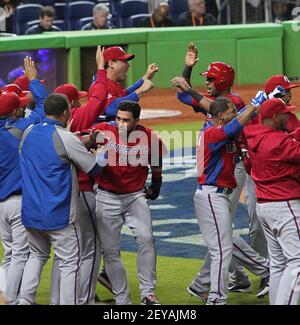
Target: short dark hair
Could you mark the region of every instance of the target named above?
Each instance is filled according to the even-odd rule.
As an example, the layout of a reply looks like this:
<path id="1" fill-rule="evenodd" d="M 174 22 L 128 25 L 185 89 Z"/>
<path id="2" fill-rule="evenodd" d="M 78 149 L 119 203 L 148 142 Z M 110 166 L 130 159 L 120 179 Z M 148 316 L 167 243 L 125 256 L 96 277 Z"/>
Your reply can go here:
<path id="1" fill-rule="evenodd" d="M 55 9 L 51 6 L 45 6 L 41 8 L 40 13 L 40 17 L 43 18 L 45 16 L 50 17 L 54 17 L 55 15 Z"/>
<path id="2" fill-rule="evenodd" d="M 141 108 L 139 104 L 137 102 L 133 101 L 124 101 L 118 104 L 118 110 L 123 111 L 131 112 L 134 118 L 136 119 L 140 117 Z"/>
<path id="3" fill-rule="evenodd" d="M 221 111 L 222 113 L 224 112 L 229 108 L 228 105 L 233 102 L 228 98 L 220 96 L 221 97 L 217 97 L 217 98 L 210 106 L 210 114 L 214 117 L 218 117 L 218 115 Z"/>
<path id="4" fill-rule="evenodd" d="M 51 93 L 46 99 L 44 105 L 44 110 L 47 115 L 58 117 L 62 115 L 64 111 L 68 110 L 70 105 L 67 96 L 64 95 L 59 93 Z"/>

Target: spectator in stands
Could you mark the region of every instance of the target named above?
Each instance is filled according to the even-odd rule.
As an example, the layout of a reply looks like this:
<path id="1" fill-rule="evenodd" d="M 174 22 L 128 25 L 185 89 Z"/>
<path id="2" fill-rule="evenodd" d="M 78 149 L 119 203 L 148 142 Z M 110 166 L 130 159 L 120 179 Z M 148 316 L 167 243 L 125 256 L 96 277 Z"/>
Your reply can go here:
<path id="1" fill-rule="evenodd" d="M 272 1 L 273 23 L 280 23 L 283 21 L 290 20 L 291 18 L 288 10 L 287 1 L 285 0 L 274 0 L 276 1 Z"/>
<path id="2" fill-rule="evenodd" d="M 26 30 L 25 35 L 38 34 L 45 32 L 54 31 L 61 31 L 61 29 L 53 24 L 54 19 L 55 15 L 55 11 L 53 7 L 49 6 L 45 6 L 41 9 L 40 14 L 40 20 L 39 24 L 34 25 L 30 27 Z"/>
<path id="3" fill-rule="evenodd" d="M 139 23 L 139 27 L 153 27 L 151 28 L 160 27 L 168 27 L 173 26 L 175 25 L 171 18 L 167 15 L 169 15 L 169 6 L 167 2 L 165 1 L 159 1 L 155 0 L 157 5 L 154 7 L 155 9 L 151 11 L 149 10 L 150 14 L 152 11 L 152 14 L 147 17 L 141 19 Z M 147 2 L 150 4 L 151 2 L 152 1 Z M 149 8 L 150 10 L 150 5 Z"/>
<path id="4" fill-rule="evenodd" d="M 108 7 L 104 4 L 97 4 L 93 9 L 93 21 L 85 25 L 80 29 L 83 30 L 89 30 L 104 29 L 108 29 L 112 28 L 112 26 L 108 19 L 110 15 L 110 11 Z"/>
<path id="5" fill-rule="evenodd" d="M 215 17 L 209 13 L 206 12 L 206 9 L 205 0 L 188 0 L 189 7 L 189 11 L 183 12 L 178 18 L 177 25 L 180 26 L 196 26 L 209 25 L 213 25 L 217 24 L 217 21 Z"/>
<path id="6" fill-rule="evenodd" d="M 21 3 L 21 0 L 0 0 L 0 8 L 1 6 L 4 10 L 3 16 L 0 18 L 1 20 L 5 20 L 5 26 L 4 30 L 0 30 L 9 33 L 13 33 L 13 15 L 17 6 Z"/>

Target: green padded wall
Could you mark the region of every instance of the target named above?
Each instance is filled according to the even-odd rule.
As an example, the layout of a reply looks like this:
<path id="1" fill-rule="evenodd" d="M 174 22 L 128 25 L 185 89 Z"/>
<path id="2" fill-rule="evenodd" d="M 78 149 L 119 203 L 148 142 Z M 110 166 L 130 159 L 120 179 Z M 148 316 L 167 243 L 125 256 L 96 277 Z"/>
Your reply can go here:
<path id="1" fill-rule="evenodd" d="M 237 41 L 237 64 L 238 68 L 237 73 L 237 78 L 236 82 L 239 84 L 245 84 L 264 83 L 271 75 L 283 73 L 282 48 L 282 42 L 280 38 L 263 38 L 259 39 L 245 39 Z"/>
<path id="2" fill-rule="evenodd" d="M 189 41 L 149 42 L 147 46 L 147 52 L 148 62 L 154 62 L 158 64 L 160 69 L 154 80 L 156 87 L 170 87 L 170 79 L 178 75 L 180 75 L 184 66 L 184 59 L 187 49 L 187 47 L 190 41 L 194 42 L 197 46 L 199 50 L 199 55 L 200 59 L 194 69 L 192 76 L 192 84 L 196 86 L 205 84 L 205 78 L 199 76 L 199 73 L 206 70 L 210 62 L 217 60 L 222 60 L 236 67 L 236 49 L 235 40 L 218 40 L 218 42 L 211 40 L 200 40 L 192 39 Z"/>
<path id="3" fill-rule="evenodd" d="M 62 48 L 68 50 L 68 80 L 74 83 L 80 87 L 82 78 L 81 67 L 84 67 L 84 62 L 80 62 L 81 57 L 80 53 L 82 48 L 96 47 L 98 44 L 107 46 L 116 45 L 122 45 L 130 52 L 136 54 L 136 58 L 130 62 L 131 68 L 128 73 L 127 84 L 131 84 L 141 77 L 150 63 L 155 62 L 159 65 L 160 69 L 159 73 L 154 80 L 156 87 L 169 87 L 171 78 L 181 73 L 187 46 L 192 41 L 198 46 L 200 59 L 193 72 L 192 81 L 195 86 L 204 85 L 204 79 L 198 76 L 199 72 L 205 70 L 210 62 L 217 60 L 224 61 L 232 65 L 236 70 L 237 74 L 236 83 L 240 84 L 255 83 L 261 83 L 271 74 L 285 72 L 288 76 L 295 77 L 300 76 L 300 63 L 299 59 L 300 49 L 300 32 L 294 33 L 288 23 L 282 24 L 260 24 L 198 27 L 179 27 L 155 29 L 147 28 L 118 29 L 95 31 L 81 31 L 50 33 L 46 33 L 42 35 L 23 36 L 0 39 L 0 52 L 18 51 L 45 48 Z"/>
<path id="4" fill-rule="evenodd" d="M 300 79 L 300 23 L 294 22 L 283 22 L 283 30 L 284 34 L 283 43 L 284 67 L 284 72 L 289 78 L 296 79 Z"/>

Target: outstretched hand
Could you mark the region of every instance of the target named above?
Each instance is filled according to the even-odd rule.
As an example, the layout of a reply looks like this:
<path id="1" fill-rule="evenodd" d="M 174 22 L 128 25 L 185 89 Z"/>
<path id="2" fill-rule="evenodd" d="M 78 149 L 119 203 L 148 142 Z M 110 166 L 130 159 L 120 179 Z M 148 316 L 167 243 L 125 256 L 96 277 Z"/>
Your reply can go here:
<path id="1" fill-rule="evenodd" d="M 185 92 L 187 92 L 190 88 L 190 87 L 186 80 L 184 80 L 186 79 L 180 76 L 178 76 L 174 78 L 171 81 L 171 85 L 172 87 L 176 87 Z"/>
<path id="2" fill-rule="evenodd" d="M 104 61 L 103 53 L 104 51 L 104 47 L 102 47 L 99 45 L 97 46 L 96 55 L 96 62 L 98 70 L 103 69 L 104 69 L 105 62 Z"/>
<path id="3" fill-rule="evenodd" d="M 199 59 L 198 56 L 198 51 L 197 47 L 194 43 L 190 43 L 188 47 L 188 50 L 185 57 L 185 65 L 189 67 L 192 67 L 196 65 Z"/>
<path id="4" fill-rule="evenodd" d="M 26 56 L 24 60 L 24 66 L 25 74 L 29 81 L 36 79 L 37 75 L 37 70 L 35 66 L 35 64 L 31 57 L 27 56 Z"/>
<path id="5" fill-rule="evenodd" d="M 159 68 L 157 64 L 155 63 L 153 63 L 149 65 L 145 74 L 143 78 L 144 80 L 147 79 L 151 80 L 154 76 L 157 71 L 158 73 Z"/>

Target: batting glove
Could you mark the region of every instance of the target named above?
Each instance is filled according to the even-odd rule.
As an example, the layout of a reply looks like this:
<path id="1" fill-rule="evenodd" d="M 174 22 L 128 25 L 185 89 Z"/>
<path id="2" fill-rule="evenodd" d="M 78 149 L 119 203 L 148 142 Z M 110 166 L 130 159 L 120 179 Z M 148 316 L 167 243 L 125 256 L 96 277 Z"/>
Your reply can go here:
<path id="1" fill-rule="evenodd" d="M 265 92 L 261 91 L 259 91 L 256 95 L 254 99 L 251 100 L 252 105 L 256 107 L 259 107 L 264 101 L 268 99 L 268 98 Z"/>
<path id="2" fill-rule="evenodd" d="M 284 97 L 287 93 L 285 89 L 281 86 L 277 86 L 268 96 L 269 99 L 276 98 L 280 98 Z"/>
<path id="3" fill-rule="evenodd" d="M 150 186 L 149 187 L 146 192 L 146 198 L 152 200 L 153 200 L 157 199 L 160 193 L 161 186 L 162 182 L 162 177 L 156 178 L 152 177 L 152 181 Z"/>

